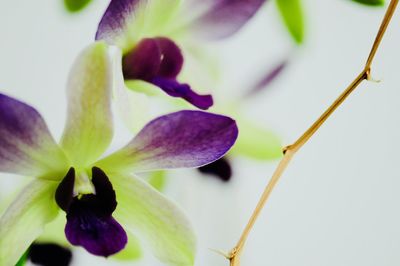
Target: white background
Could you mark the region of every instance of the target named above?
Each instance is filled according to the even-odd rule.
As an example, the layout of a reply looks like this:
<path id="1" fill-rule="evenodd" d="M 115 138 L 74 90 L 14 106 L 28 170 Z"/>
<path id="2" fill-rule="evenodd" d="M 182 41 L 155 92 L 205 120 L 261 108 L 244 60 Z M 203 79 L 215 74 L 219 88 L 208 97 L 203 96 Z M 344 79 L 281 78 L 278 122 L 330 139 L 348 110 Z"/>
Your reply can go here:
<path id="1" fill-rule="evenodd" d="M 397 11 L 373 65 L 372 74 L 375 79 L 382 79 L 381 83 L 367 82 L 360 87 L 296 156 L 274 192 L 252 232 L 243 255 L 242 265 L 307 266 L 355 266 L 385 266 L 400 265 L 400 171 L 399 167 L 400 133 L 400 117 L 399 112 L 400 90 L 397 78 L 399 74 L 400 12 Z M 290 63 L 284 74 L 254 100 L 247 102 L 245 112 L 257 122 L 276 131 L 287 145 L 294 141 L 340 93 L 362 69 L 385 9 L 362 7 L 347 0 L 316 1 L 304 1 L 307 18 L 307 32 L 305 44 L 299 49 L 294 46 L 282 25 L 273 1 L 269 1 L 241 33 L 225 43 L 218 44 L 216 49 L 220 49 L 225 67 L 229 94 L 242 88 L 236 84 L 244 84 L 253 76 L 290 54 Z M 79 51 L 93 40 L 96 26 L 108 2 L 97 0 L 83 13 L 72 16 L 64 13 L 60 0 L 33 1 L 29 0 L 11 1 L 0 0 L 0 91 L 24 100 L 34 106 L 42 113 L 56 137 L 60 136 L 66 115 L 65 84 L 70 65 Z M 276 163 L 257 163 L 237 157 L 234 162 L 235 175 L 232 182 L 227 185 L 213 179 L 201 177 L 193 171 L 174 171 L 170 180 L 171 195 L 186 209 L 193 222 L 199 237 L 199 245 L 197 265 L 218 266 L 228 265 L 228 261 L 207 249 L 212 248 L 227 251 L 233 247 L 273 170 Z M 94 258 L 79 252 L 74 261 L 74 265 L 104 265 L 117 264 L 101 258 Z M 2 200 L 20 180 L 12 175 L 1 175 Z M 160 265 L 153 259 L 147 258 L 135 265 Z"/>

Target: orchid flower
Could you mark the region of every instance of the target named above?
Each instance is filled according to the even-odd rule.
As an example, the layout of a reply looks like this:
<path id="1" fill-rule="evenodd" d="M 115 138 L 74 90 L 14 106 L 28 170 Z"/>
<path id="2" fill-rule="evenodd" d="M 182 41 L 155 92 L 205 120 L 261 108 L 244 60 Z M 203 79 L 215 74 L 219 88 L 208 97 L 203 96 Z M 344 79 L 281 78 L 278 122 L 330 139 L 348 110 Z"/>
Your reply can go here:
<path id="1" fill-rule="evenodd" d="M 85 49 L 76 60 L 69 77 L 68 88 L 68 117 L 60 143 L 56 143 L 41 115 L 32 106 L 0 93 L 0 172 L 35 177 L 21 192 L 0 218 L 0 265 L 13 266 L 29 246 L 40 234 L 44 226 L 55 218 L 61 209 L 66 215 L 65 236 L 72 245 L 81 246 L 92 254 L 107 257 L 123 249 L 128 241 L 126 230 L 146 241 L 157 258 L 169 265 L 193 265 L 195 249 L 195 238 L 188 220 L 177 206 L 139 178 L 134 177 L 134 173 L 162 169 L 202 166 L 219 158 L 233 145 L 238 133 L 235 122 L 228 117 L 197 111 L 182 111 L 162 116 L 150 122 L 123 148 L 103 158 L 98 159 L 107 149 L 112 139 L 113 132 L 110 96 L 113 83 L 112 69 L 106 43 L 97 42 Z"/>
<path id="2" fill-rule="evenodd" d="M 198 48 L 207 38 L 215 39 L 227 37 L 239 30 L 256 12 L 265 0 L 239 1 L 224 1 L 140 0 L 112 0 L 99 23 L 96 35 L 96 40 L 104 40 L 110 44 L 118 46 L 122 51 L 122 69 L 124 78 L 128 87 L 136 91 L 150 90 L 156 86 L 170 96 L 180 98 L 201 109 L 208 109 L 213 103 L 211 95 L 200 95 L 188 84 L 180 82 L 178 78 L 182 70 L 184 62 L 184 54 L 191 50 L 194 42 Z"/>

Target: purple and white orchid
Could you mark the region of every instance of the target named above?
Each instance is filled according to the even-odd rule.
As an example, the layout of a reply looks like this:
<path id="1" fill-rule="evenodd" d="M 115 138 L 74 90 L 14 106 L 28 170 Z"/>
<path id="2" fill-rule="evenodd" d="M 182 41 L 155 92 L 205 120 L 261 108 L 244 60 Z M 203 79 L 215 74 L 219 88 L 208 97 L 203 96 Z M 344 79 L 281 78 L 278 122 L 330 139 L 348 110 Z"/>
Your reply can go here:
<path id="1" fill-rule="evenodd" d="M 0 93 L 0 172 L 4 172 L 35 177 L 23 190 L 0 218 L 0 265 L 13 266 L 32 242 L 39 236 L 45 225 L 53 220 L 61 209 L 66 213 L 67 221 L 64 233 L 71 244 L 84 247 L 89 253 L 107 257 L 123 249 L 128 240 L 126 230 L 141 237 L 148 243 L 156 257 L 170 265 L 194 265 L 195 238 L 188 220 L 176 205 L 143 181 L 135 177 L 134 173 L 163 169 L 201 166 L 216 160 L 225 154 L 235 142 L 238 132 L 235 121 L 227 117 L 198 111 L 182 111 L 162 116 L 148 123 L 125 147 L 99 160 L 109 146 L 113 135 L 111 104 L 111 93 L 114 82 L 107 45 L 98 41 L 83 51 L 73 66 L 68 83 L 68 118 L 60 143 L 56 143 L 41 115 L 32 106 Z"/>
<path id="2" fill-rule="evenodd" d="M 198 108 L 206 110 L 214 104 L 211 95 L 200 95 L 193 90 L 189 84 L 181 83 L 178 78 L 183 66 L 185 53 L 196 44 L 197 46 L 208 39 L 218 39 L 230 36 L 239 30 L 257 11 L 266 0 L 200 0 L 112 0 L 99 23 L 96 35 L 96 40 L 104 40 L 110 44 L 118 46 L 122 51 L 122 69 L 125 81 L 140 80 L 159 88 L 170 96 L 182 98 Z M 131 90 L 141 90 L 142 83 L 126 83 Z"/>

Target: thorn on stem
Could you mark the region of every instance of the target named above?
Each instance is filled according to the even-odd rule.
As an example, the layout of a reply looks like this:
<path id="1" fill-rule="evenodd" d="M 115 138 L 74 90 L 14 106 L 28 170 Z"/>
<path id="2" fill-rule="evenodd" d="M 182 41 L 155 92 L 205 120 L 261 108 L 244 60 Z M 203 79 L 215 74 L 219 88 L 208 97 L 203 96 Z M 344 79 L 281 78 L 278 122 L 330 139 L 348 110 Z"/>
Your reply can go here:
<path id="1" fill-rule="evenodd" d="M 373 79 L 371 73 L 371 69 L 369 68 L 365 70 L 365 75 L 367 76 L 364 78 L 368 81 L 370 81 L 375 83 L 379 83 L 383 80 L 379 79 Z"/>
<path id="2" fill-rule="evenodd" d="M 379 83 L 383 80 L 381 79 L 374 79 L 370 77 L 370 78 L 367 80 L 375 83 Z"/>
<path id="3" fill-rule="evenodd" d="M 234 259 L 238 253 L 238 251 L 239 251 L 237 247 L 236 247 L 234 248 L 230 251 L 230 252 L 228 257 L 226 257 L 230 260 Z"/>
<path id="4" fill-rule="evenodd" d="M 215 249 L 209 248 L 209 250 L 215 253 L 224 257 L 229 260 L 231 259 L 231 254 L 227 254 L 223 251 Z"/>
<path id="5" fill-rule="evenodd" d="M 291 145 L 287 145 L 289 146 L 285 146 L 282 151 L 284 155 L 285 155 L 288 150 L 291 149 Z"/>

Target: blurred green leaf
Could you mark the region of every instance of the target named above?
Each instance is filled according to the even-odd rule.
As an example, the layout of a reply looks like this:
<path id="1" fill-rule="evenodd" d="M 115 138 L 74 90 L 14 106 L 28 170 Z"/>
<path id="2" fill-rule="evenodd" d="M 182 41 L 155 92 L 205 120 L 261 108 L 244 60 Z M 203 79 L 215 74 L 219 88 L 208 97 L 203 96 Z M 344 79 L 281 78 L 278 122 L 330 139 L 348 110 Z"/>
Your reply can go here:
<path id="1" fill-rule="evenodd" d="M 265 129 L 252 122 L 245 119 L 238 119 L 236 116 L 236 121 L 239 127 L 239 136 L 235 144 L 229 153 L 245 156 L 253 159 L 260 160 L 272 160 L 280 158 L 282 155 L 282 148 L 280 139 L 277 135 L 272 132 Z"/>
<path id="2" fill-rule="evenodd" d="M 85 8 L 92 0 L 64 0 L 64 5 L 67 11 L 71 12 L 72 13 L 78 12 Z"/>
<path id="3" fill-rule="evenodd" d="M 351 0 L 354 2 L 360 3 L 365 5 L 372 6 L 384 6 L 385 2 L 385 0 Z"/>
<path id="4" fill-rule="evenodd" d="M 301 0 L 276 0 L 277 6 L 281 16 L 288 30 L 293 38 L 297 44 L 302 44 L 304 37 L 304 16 L 302 7 Z"/>
<path id="5" fill-rule="evenodd" d="M 354 2 L 360 3 L 365 5 L 372 6 L 384 6 L 385 2 L 385 0 L 351 0 Z"/>

